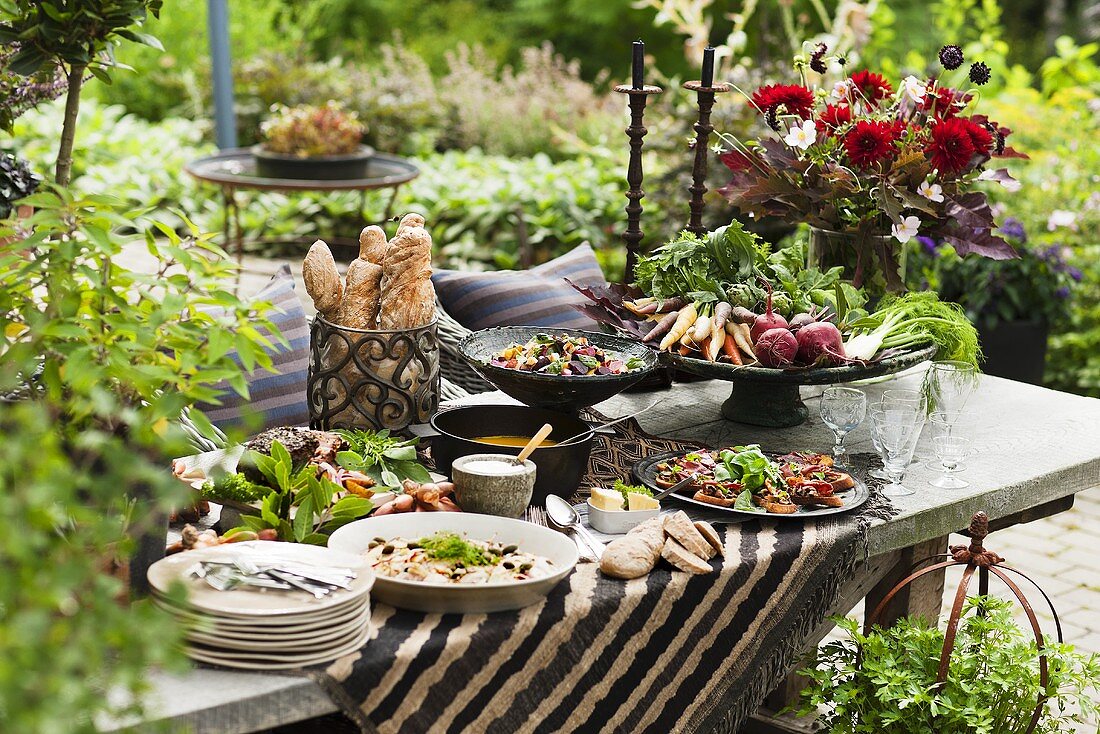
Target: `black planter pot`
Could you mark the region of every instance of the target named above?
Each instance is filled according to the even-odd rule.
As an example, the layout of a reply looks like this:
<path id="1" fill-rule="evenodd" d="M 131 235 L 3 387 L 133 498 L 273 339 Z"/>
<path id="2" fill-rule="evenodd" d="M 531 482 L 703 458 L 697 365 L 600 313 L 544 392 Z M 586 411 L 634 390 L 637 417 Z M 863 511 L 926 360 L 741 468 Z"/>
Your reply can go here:
<path id="1" fill-rule="evenodd" d="M 375 150 L 368 146 L 360 146 L 358 152 L 342 155 L 300 157 L 267 151 L 259 144 L 250 148 L 255 158 L 257 175 L 265 178 L 307 180 L 348 180 L 366 178 L 370 159 L 374 156 Z"/>
<path id="2" fill-rule="evenodd" d="M 982 368 L 985 373 L 996 376 L 1037 385 L 1042 385 L 1049 332 L 1049 324 L 1041 320 L 1002 322 L 995 326 L 981 325 L 979 329 L 981 344 L 986 360 Z"/>

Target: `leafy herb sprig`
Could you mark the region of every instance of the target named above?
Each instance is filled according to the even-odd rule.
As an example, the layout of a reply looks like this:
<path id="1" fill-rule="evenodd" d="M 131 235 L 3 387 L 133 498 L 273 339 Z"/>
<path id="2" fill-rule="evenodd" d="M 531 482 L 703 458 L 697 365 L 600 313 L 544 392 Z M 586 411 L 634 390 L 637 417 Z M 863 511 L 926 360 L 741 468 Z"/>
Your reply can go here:
<path id="1" fill-rule="evenodd" d="M 325 476 L 317 476 L 316 467 L 310 464 L 294 472 L 292 456 L 280 442 L 274 441 L 271 446 L 271 457 L 252 452 L 251 458 L 274 490 L 262 499 L 260 515 L 243 515 L 241 529 L 255 530 L 276 529 L 280 540 L 326 546 L 329 535 L 337 528 L 367 515 L 374 507 L 369 499 L 348 495 L 337 500 L 336 496 L 343 489 Z"/>
<path id="2" fill-rule="evenodd" d="M 422 538 L 418 543 L 433 559 L 460 562 L 467 566 L 476 566 L 491 565 L 497 562 L 498 556 L 477 546 L 461 537 L 457 533 L 441 531 L 432 536 Z"/>
<path id="3" fill-rule="evenodd" d="M 373 431 L 343 430 L 337 431 L 348 445 L 348 449 L 337 454 L 337 462 L 345 469 L 364 472 L 382 487 L 399 487 L 406 478 L 421 483 L 431 481 L 431 475 L 417 460 L 416 447 L 419 439 L 402 440 L 391 436 L 389 430 Z"/>

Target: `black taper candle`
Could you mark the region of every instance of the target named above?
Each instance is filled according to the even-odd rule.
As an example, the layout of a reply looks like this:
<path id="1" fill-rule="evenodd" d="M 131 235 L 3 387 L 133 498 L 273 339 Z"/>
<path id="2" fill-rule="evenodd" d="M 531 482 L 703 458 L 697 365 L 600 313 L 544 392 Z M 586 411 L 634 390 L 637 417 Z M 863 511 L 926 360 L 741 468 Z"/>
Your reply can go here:
<path id="1" fill-rule="evenodd" d="M 704 51 L 700 82 L 703 87 L 711 87 L 713 83 L 714 61 L 714 47 L 707 46 Z"/>
<path id="2" fill-rule="evenodd" d="M 632 88 L 636 90 L 642 89 L 644 85 L 644 42 L 638 40 L 633 43 L 632 72 Z"/>

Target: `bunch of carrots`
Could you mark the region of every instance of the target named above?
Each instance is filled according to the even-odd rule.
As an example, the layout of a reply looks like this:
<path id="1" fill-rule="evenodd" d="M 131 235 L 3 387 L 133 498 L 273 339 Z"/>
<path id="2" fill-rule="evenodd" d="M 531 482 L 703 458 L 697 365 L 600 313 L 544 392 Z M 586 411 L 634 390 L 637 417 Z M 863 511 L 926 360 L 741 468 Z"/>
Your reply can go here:
<path id="1" fill-rule="evenodd" d="M 648 343 L 657 342 L 659 351 L 677 351 L 682 357 L 699 355 L 711 362 L 727 361 L 735 365 L 742 365 L 756 361 L 749 329 L 756 319 L 756 314 L 741 306 L 734 307 L 728 302 L 687 302 L 680 298 L 660 299 L 648 297 L 632 301 L 624 301 L 624 307 L 636 315 L 657 322 L 642 340 Z"/>

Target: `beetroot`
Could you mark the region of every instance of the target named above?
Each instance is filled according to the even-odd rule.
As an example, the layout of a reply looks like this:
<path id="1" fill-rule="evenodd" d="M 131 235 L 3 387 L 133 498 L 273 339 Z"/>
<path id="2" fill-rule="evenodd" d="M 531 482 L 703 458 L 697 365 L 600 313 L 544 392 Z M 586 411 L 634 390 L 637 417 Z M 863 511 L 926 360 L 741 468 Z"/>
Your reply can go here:
<path id="1" fill-rule="evenodd" d="M 755 343 L 755 353 L 759 362 L 766 367 L 781 368 L 787 367 L 793 364 L 798 352 L 798 341 L 793 333 L 785 328 L 773 328 L 762 333 Z"/>
<path id="2" fill-rule="evenodd" d="M 768 294 L 766 304 L 766 313 L 756 316 L 753 324 L 750 330 L 750 337 L 753 343 L 757 344 L 760 337 L 769 330 L 774 329 L 786 329 L 788 324 L 785 318 L 781 315 L 774 313 L 772 309 L 772 288 L 770 283 L 764 281 Z"/>
<path id="3" fill-rule="evenodd" d="M 797 360 L 808 365 L 829 366 L 834 366 L 841 363 L 845 358 L 842 335 L 837 327 L 829 322 L 814 322 L 801 327 L 797 333 Z"/>
<path id="4" fill-rule="evenodd" d="M 788 328 L 793 332 L 796 332 L 803 327 L 817 322 L 811 313 L 800 313 L 793 316 L 788 324 Z"/>

